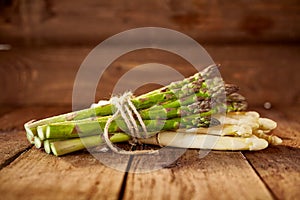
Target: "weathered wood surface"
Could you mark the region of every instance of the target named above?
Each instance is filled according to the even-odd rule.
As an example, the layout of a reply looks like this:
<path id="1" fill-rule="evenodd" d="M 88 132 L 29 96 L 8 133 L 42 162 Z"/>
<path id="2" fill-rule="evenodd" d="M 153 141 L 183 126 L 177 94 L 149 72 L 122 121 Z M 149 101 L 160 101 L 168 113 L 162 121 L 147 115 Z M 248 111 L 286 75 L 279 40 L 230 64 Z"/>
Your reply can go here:
<path id="1" fill-rule="evenodd" d="M 1 145 L 0 154 L 0 170 L 16 158 L 21 153 L 26 150 L 26 148 L 30 147 L 30 143 L 29 145 L 23 131 L 18 131 L 14 130 L 14 131 L 3 130 L 3 126 L 0 129 L 0 147 Z M 2 115 L 6 114 L 12 111 L 14 111 L 14 109 L 16 109 L 11 106 L 1 106 L 0 109 L 0 120 L 2 117 Z"/>
<path id="2" fill-rule="evenodd" d="M 300 82 L 299 75 L 300 5 L 298 0 L 278 1 L 229 1 L 225 3 L 219 0 L 211 1 L 199 0 L 142 1 L 137 0 L 127 1 L 59 1 L 37 0 L 23 1 L 0 1 L 0 49 L 8 49 L 0 52 L 0 199 L 166 199 L 299 199 L 300 177 L 300 139 L 299 127 Z M 173 164 L 158 171 L 141 174 L 136 174 L 120 172 L 107 167 L 85 151 L 57 158 L 31 146 L 26 140 L 23 124 L 27 121 L 71 111 L 72 89 L 77 71 L 82 62 L 95 45 L 108 37 L 128 29 L 146 26 L 155 26 L 169 28 L 185 33 L 203 44 L 215 62 L 223 65 L 220 69 L 225 81 L 238 84 L 241 88 L 241 93 L 247 97 L 252 108 L 262 108 L 265 102 L 271 102 L 272 110 L 259 110 L 262 114 L 277 121 L 279 127 L 273 132 L 284 139 L 283 145 L 256 152 L 212 152 L 200 160 L 197 150 L 189 150 Z M 135 66 L 151 62 L 164 64 L 172 67 L 185 76 L 193 74 L 196 70 L 183 59 L 173 54 L 162 51 L 146 49 L 129 53 L 118 58 L 101 77 L 95 99 L 109 98 L 119 78 Z M 138 166 L 148 164 L 135 157 L 116 163 L 122 167 L 127 167 L 132 171 L 138 171 Z M 139 94 L 157 87 L 157 85 L 144 85 L 136 90 Z M 153 76 L 152 83 L 162 78 Z"/>
<path id="3" fill-rule="evenodd" d="M 1 180 L 0 190 L 2 199 L 85 199 L 118 199 L 124 175 L 124 173 L 109 168 L 101 164 L 93 157 L 89 154 L 75 154 L 59 158 L 45 153 L 34 148 L 33 149 L 21 155 L 21 156 L 8 166 L 0 171 L 0 182 Z"/>
<path id="4" fill-rule="evenodd" d="M 300 189 L 300 141 L 299 106 L 298 107 L 286 108 L 282 111 L 274 110 L 266 111 L 260 110 L 263 116 L 269 117 L 278 122 L 278 127 L 273 134 L 283 138 L 283 144 L 279 146 L 269 148 L 263 151 L 257 152 L 246 152 L 244 154 L 256 171 L 273 193 L 278 199 L 298 199 L 300 195 L 299 187 Z"/>
<path id="5" fill-rule="evenodd" d="M 74 45 L 83 44 L 96 44 L 107 37 L 132 28 L 150 26 L 155 26 L 169 28 L 181 31 L 201 41 L 210 42 L 270 42 L 285 41 L 292 42 L 299 41 L 300 31 L 299 27 L 300 19 L 299 13 L 300 9 L 299 0 L 290 0 L 284 1 L 278 0 L 268 1 L 252 0 L 251 2 L 238 0 L 230 1 L 225 2 L 221 0 L 210 1 L 204 0 L 189 0 L 185 1 L 177 0 L 170 0 L 166 1 L 156 0 L 149 1 L 145 0 L 117 1 L 119 0 L 103 1 L 91 0 L 87 2 L 82 0 L 77 2 L 64 0 L 57 1 L 39 0 L 23 1 L 12 0 L 8 1 L 1 1 L 0 8 L 0 43 L 39 45 L 70 44 Z"/>
<path id="6" fill-rule="evenodd" d="M 42 150 L 35 149 L 27 140 L 23 125 L 26 121 L 36 118 L 38 119 L 51 116 L 70 111 L 70 106 L 58 106 L 54 107 L 44 106 L 38 106 L 36 107 L 29 107 L 19 108 L 5 114 L 0 117 L 1 124 L 0 125 L 0 170 L 0 179 L 1 183 L 0 187 L 1 199 L 47 199 L 51 198 L 58 199 L 118 199 L 119 194 L 125 173 L 114 170 L 99 163 L 99 161 L 91 155 L 86 152 L 81 152 L 60 158 L 47 154 Z"/>
<path id="7" fill-rule="evenodd" d="M 272 199 L 271 194 L 244 157 L 241 152 L 210 152 L 205 158 L 199 158 L 199 154 L 197 150 L 188 150 L 180 159 L 175 162 L 175 166 L 150 173 L 142 174 L 129 174 L 127 179 L 124 199 L 153 199 L 154 196 L 157 199 L 238 199 Z M 138 167 L 144 163 L 139 162 L 139 157 L 136 157 L 132 165 L 134 167 Z"/>
<path id="8" fill-rule="evenodd" d="M 0 116 L 0 147 L 1 145 L 0 152 L 0 168 L 1 168 L 10 163 L 17 156 L 23 152 L 31 146 L 28 142 L 23 127 L 26 122 L 36 118 L 40 119 L 43 118 L 69 111 L 70 108 L 65 106 L 63 107 L 58 106 L 54 107 L 47 107 L 35 106 L 37 107 L 32 107 L 16 108 Z"/>
<path id="9" fill-rule="evenodd" d="M 10 132 L 1 132 L 0 135 L 0 146 L 1 144 L 0 153 L 0 169 L 6 166 L 7 165 L 22 153 L 27 149 L 28 149 L 32 146 L 28 142 L 26 136 L 23 131 L 14 131 Z"/>
<path id="10" fill-rule="evenodd" d="M 103 198 L 107 199 L 138 199 L 142 197 L 146 199 L 164 199 L 168 198 L 179 199 L 231 199 L 235 198 L 254 199 L 296 199 L 299 195 L 299 174 L 300 170 L 299 143 L 300 134 L 298 115 L 299 107 L 294 106 L 290 108 L 265 110 L 257 109 L 264 116 L 269 117 L 277 121 L 279 126 L 273 133 L 283 138 L 284 142 L 281 146 L 270 146 L 265 150 L 257 152 L 219 152 L 213 151 L 203 158 L 199 158 L 198 150 L 188 150 L 184 155 L 171 165 L 167 166 L 160 170 L 142 174 L 125 173 L 114 170 L 101 164 L 96 158 L 84 151 L 61 157 L 55 157 L 33 147 L 29 151 L 24 151 L 28 144 L 25 139 L 25 131 L 19 130 L 21 125 L 13 124 L 14 129 L 5 128 L 5 123 L 1 125 L 2 130 L 0 140 L 0 152 L 8 152 L 11 158 L 0 171 L 0 185 L 1 199 L 95 199 Z M 32 108 L 32 113 L 29 112 L 30 108 L 21 108 L 3 115 L 1 120 L 7 115 L 16 120 L 18 115 L 20 123 L 23 123 L 22 114 L 27 118 L 37 118 L 57 114 L 70 108 L 57 107 L 57 111 L 48 107 Z M 147 165 L 146 161 L 142 164 L 137 158 L 133 158 L 128 164 L 133 172 L 138 165 Z M 19 156 L 20 150 L 25 152 Z M 9 158 L 5 156 L 4 160 Z"/>
<path id="11" fill-rule="evenodd" d="M 300 103 L 300 79 L 298 78 L 299 64 L 299 55 L 300 47 L 295 45 L 207 45 L 205 47 L 215 62 L 222 65 L 220 69 L 222 76 L 226 82 L 234 83 L 240 86 L 242 94 L 246 96 L 250 105 L 261 106 L 266 102 L 270 102 L 275 106 L 283 106 Z M 14 49 L 10 51 L 0 51 L 0 89 L 3 93 L 0 97 L 0 103 L 28 105 L 57 105 L 66 104 L 70 105 L 72 101 L 72 90 L 77 71 L 87 55 L 92 49 L 92 47 L 79 47 L 75 48 L 67 47 L 62 48 Z M 147 63 L 159 63 L 167 65 L 175 69 L 184 76 L 188 76 L 195 73 L 195 69 L 186 61 L 178 56 L 164 51 L 154 50 L 147 50 L 133 52 L 122 56 L 109 66 L 101 78 L 98 87 L 95 100 L 109 98 L 118 80 L 127 72 L 135 66 Z M 136 92 L 142 93 L 153 88 L 148 85 L 141 88 Z M 160 77 L 151 77 L 152 82 L 161 82 Z M 123 89 L 131 88 L 131 85 L 122 85 Z M 141 76 L 149 76 L 148 73 L 141 73 Z M 104 68 L 99 60 L 99 68 Z M 132 84 L 129 80 L 127 84 Z"/>
<path id="12" fill-rule="evenodd" d="M 197 157 L 197 151 L 189 151 L 175 163 L 175 167 L 171 170 L 165 169 L 156 172 L 145 174 L 129 174 L 126 182 L 125 199 L 139 199 L 143 197 L 150 200 L 154 193 L 157 199 L 169 199 L 173 198 L 178 199 L 232 199 L 236 198 L 255 199 L 266 199 L 270 198 L 281 199 L 297 199 L 300 194 L 299 190 L 300 184 L 300 144 L 299 107 L 293 106 L 292 108 L 276 109 L 267 110 L 261 109 L 254 109 L 259 111 L 263 117 L 268 117 L 278 122 L 278 128 L 272 133 L 281 137 L 284 141 L 282 145 L 278 146 L 271 146 L 262 151 L 254 152 L 220 152 L 212 151 L 205 157 L 201 159 Z M 135 157 L 131 164 L 132 171 L 138 171 L 144 165 L 149 165 L 148 163 L 140 161 L 140 157 Z M 148 188 L 146 193 L 138 193 L 144 188 Z"/>

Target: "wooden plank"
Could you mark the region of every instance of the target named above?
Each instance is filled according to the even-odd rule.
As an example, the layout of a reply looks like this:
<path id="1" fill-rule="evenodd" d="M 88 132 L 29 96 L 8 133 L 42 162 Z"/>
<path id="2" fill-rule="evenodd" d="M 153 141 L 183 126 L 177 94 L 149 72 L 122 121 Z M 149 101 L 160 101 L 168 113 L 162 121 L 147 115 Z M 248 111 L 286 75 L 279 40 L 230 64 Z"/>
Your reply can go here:
<path id="1" fill-rule="evenodd" d="M 207 46 L 207 50 L 211 55 L 216 63 L 221 63 L 220 71 L 223 78 L 226 82 L 237 84 L 240 88 L 240 92 L 247 98 L 250 106 L 257 107 L 263 107 L 264 103 L 267 102 L 271 103 L 274 107 L 296 104 L 300 103 L 299 93 L 300 89 L 300 81 L 297 77 L 296 72 L 299 66 L 296 64 L 299 59 L 296 55 L 296 51 L 300 51 L 299 47 L 286 45 L 270 46 L 259 45 L 235 46 L 223 46 L 212 46 L 214 47 Z"/>
<path id="2" fill-rule="evenodd" d="M 259 110 L 263 115 L 272 119 L 278 122 L 278 128 L 272 133 L 283 138 L 283 144 L 279 146 L 270 146 L 265 150 L 257 152 L 246 152 L 244 154 L 271 191 L 279 199 L 297 199 L 300 195 L 299 187 L 300 189 L 300 148 L 300 128 L 299 123 L 299 119 L 291 118 L 289 116 L 295 116 L 298 118 L 299 112 L 299 107 L 292 109 L 286 106 L 283 110 L 272 109 L 267 111 L 265 110 Z M 292 114 L 286 114 L 291 112 L 296 112 Z"/>
<path id="3" fill-rule="evenodd" d="M 62 113 L 62 112 L 66 112 L 69 108 L 65 106 L 48 107 L 42 106 L 36 106 L 32 107 L 16 108 L 14 110 L 3 115 L 0 119 L 0 168 L 4 167 L 14 160 L 21 153 L 32 146 L 27 140 L 25 131 L 23 127 L 24 123 L 30 120 L 34 119 L 38 119 Z"/>
<path id="4" fill-rule="evenodd" d="M 0 192 L 3 193 L 2 198 L 7 199 L 47 199 L 51 198 L 56 199 L 97 199 L 101 198 L 110 199 L 117 199 L 123 180 L 124 173 L 108 167 L 100 163 L 96 158 L 84 151 L 61 157 L 46 154 L 42 149 L 31 148 L 28 152 L 22 153 L 32 145 L 28 143 L 23 126 L 24 122 L 34 118 L 42 118 L 62 113 L 69 111 L 69 106 L 36 106 L 20 108 L 1 117 L 0 150 L 0 181 L 3 183 L 0 187 Z M 95 152 L 94 156 L 102 156 L 101 160 L 107 164 L 112 161 L 110 153 L 108 155 Z M 123 161 L 115 164 L 120 170 L 125 171 L 128 161 L 126 157 Z"/>
<path id="5" fill-rule="evenodd" d="M 242 94 L 246 96 L 250 105 L 261 106 L 266 102 L 270 102 L 274 106 L 279 106 L 285 103 L 290 104 L 294 104 L 299 103 L 300 80 L 295 72 L 298 70 L 299 56 L 300 47 L 296 45 L 212 45 L 206 45 L 205 47 L 217 64 L 218 62 L 223 66 L 220 68 L 222 76 L 226 82 L 234 83 L 240 86 Z M 71 104 L 72 100 L 72 91 L 75 78 L 78 69 L 84 58 L 92 48 L 84 47 L 71 48 L 69 47 L 60 47 L 62 48 L 26 49 L 18 49 L 5 52 L 0 52 L 0 88 L 4 95 L 0 96 L 0 103 L 23 104 L 27 105 L 60 104 Z M 103 75 L 100 80 L 96 94 L 95 101 L 105 98 L 109 98 L 117 82 L 121 77 L 135 66 L 151 62 L 165 64 L 177 70 L 185 76 L 191 75 L 195 73 L 195 69 L 183 59 L 173 54 L 157 50 L 151 50 L 146 50 L 133 52 L 122 56 L 113 63 Z M 154 87 L 144 87 L 139 89 L 138 93 L 143 93 Z M 154 75 L 151 82 L 157 82 L 159 81 Z M 127 88 L 129 84 L 119 87 Z M 11 80 L 15 80 L 12 84 Z M 283 93 L 286 95 L 278 95 Z"/>
<path id="6" fill-rule="evenodd" d="M 141 174 L 128 174 L 124 196 L 124 199 L 209 199 L 272 199 L 271 195 L 267 189 L 240 152 L 211 152 L 204 158 L 199 158 L 198 150 L 189 150 L 176 162 L 175 167 L 162 169 L 156 172 Z M 141 163 L 137 159 L 133 161 L 133 167 L 137 167 L 139 165 L 147 165 L 147 162 Z"/>
<path id="7" fill-rule="evenodd" d="M 19 154 L 23 152 L 31 146 L 31 144 L 27 141 L 26 134 L 22 131 L 14 131 L 12 132 L 1 132 L 0 135 L 0 147 L 1 145 L 0 152 L 0 169 L 1 169 L 7 165 L 16 158 Z"/>
<path id="8" fill-rule="evenodd" d="M 2 199 L 118 199 L 120 189 L 122 184 L 124 173 L 109 168 L 101 164 L 93 157 L 89 154 L 82 153 L 78 154 L 74 154 L 58 158 L 33 148 L 29 151 L 23 154 L 11 164 L 0 171 L 0 182 L 1 180 L 0 190 Z"/>
<path id="9" fill-rule="evenodd" d="M 174 29 L 196 38 L 200 41 L 213 42 L 262 42 L 287 41 L 292 42 L 299 41 L 299 25 L 300 20 L 299 13 L 300 8 L 298 0 L 290 0 L 286 1 L 274 0 L 270 2 L 255 0 L 248 2 L 239 0 L 224 2 L 220 0 L 211 1 L 201 0 L 188 0 L 183 2 L 179 0 L 161 1 L 159 0 L 147 1 L 134 0 L 121 2 L 117 0 L 102 2 L 96 0 L 71 2 L 66 0 L 56 1 L 35 1 L 28 2 L 18 1 L 12 1 L 15 3 L 2 3 L 0 15 L 0 43 L 7 42 L 18 45 L 23 44 L 35 45 L 48 44 L 54 45 L 59 44 L 91 44 L 95 45 L 100 41 L 108 37 L 131 28 L 150 26 L 162 27 Z"/>
<path id="10" fill-rule="evenodd" d="M 72 89 L 77 70 L 84 58 L 91 49 L 85 48 L 73 49 L 69 47 L 60 49 L 55 48 L 34 50 L 16 49 L 11 51 L 3 52 L 0 51 L 0 67 L 1 77 L 0 81 L 3 94 L 6 94 L 0 96 L 0 102 L 14 105 L 19 104 L 23 105 L 31 102 L 35 105 L 58 105 L 63 104 L 67 101 L 70 106 L 72 99 Z M 37 102 L 36 99 L 40 99 Z"/>
<path id="11" fill-rule="evenodd" d="M 300 129 L 300 120 L 299 116 L 300 108 L 299 104 L 292 104 L 287 106 L 277 107 L 275 109 L 275 113 L 277 110 L 280 114 L 282 118 L 283 117 L 287 122 L 292 124 L 291 126 L 298 130 Z M 267 110 L 266 113 L 268 112 Z"/>

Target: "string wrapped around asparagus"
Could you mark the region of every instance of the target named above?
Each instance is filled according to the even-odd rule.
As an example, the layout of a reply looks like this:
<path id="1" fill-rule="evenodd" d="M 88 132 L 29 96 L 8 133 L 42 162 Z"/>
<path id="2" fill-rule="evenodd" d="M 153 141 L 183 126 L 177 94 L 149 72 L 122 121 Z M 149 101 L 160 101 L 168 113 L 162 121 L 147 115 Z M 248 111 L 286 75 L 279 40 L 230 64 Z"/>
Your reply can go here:
<path id="1" fill-rule="evenodd" d="M 175 131 L 180 129 L 182 133 L 191 128 L 207 128 L 209 125 L 218 127 L 221 121 L 210 116 L 223 111 L 230 112 L 246 111 L 247 105 L 245 98 L 241 95 L 237 93 L 238 87 L 231 84 L 225 84 L 214 74 L 216 71 L 216 66 L 211 66 L 203 71 L 181 81 L 174 82 L 164 87 L 131 99 L 131 101 L 147 128 L 147 133 L 138 140 L 143 143 L 151 143 L 154 137 L 158 137 L 162 135 L 166 135 L 167 131 Z M 43 146 L 47 153 L 52 153 L 56 155 L 62 155 L 89 147 L 95 146 L 103 144 L 103 138 L 99 136 L 116 109 L 115 105 L 108 103 L 91 108 L 77 111 L 37 121 L 32 121 L 24 124 L 28 140 L 39 148 Z M 120 115 L 109 125 L 108 130 L 111 142 L 123 142 L 133 139 L 128 132 L 128 127 Z M 227 101 L 216 104 L 215 99 L 223 94 Z M 255 150 L 256 149 L 246 145 L 248 143 L 243 138 L 239 140 L 246 148 Z M 261 140 L 253 138 L 252 140 L 259 142 Z M 258 149 L 264 146 L 262 142 Z M 262 132 L 257 131 L 257 135 Z M 158 144 L 162 146 L 167 144 Z"/>

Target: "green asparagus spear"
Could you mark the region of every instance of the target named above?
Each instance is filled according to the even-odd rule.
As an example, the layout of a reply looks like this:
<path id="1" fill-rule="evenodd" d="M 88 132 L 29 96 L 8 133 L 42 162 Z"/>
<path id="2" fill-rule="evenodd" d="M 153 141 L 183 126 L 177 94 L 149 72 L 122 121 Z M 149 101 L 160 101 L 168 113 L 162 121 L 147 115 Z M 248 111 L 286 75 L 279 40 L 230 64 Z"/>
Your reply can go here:
<path id="1" fill-rule="evenodd" d="M 204 97 L 210 96 L 208 95 L 206 85 L 203 81 L 202 76 L 208 76 L 204 74 L 210 74 L 210 70 L 206 69 L 205 72 L 199 73 L 191 77 L 178 82 L 174 82 L 163 88 L 153 91 L 132 99 L 132 102 L 138 110 L 148 108 L 152 106 L 160 103 L 165 102 L 186 96 L 188 96 L 194 93 L 201 95 Z M 48 118 L 34 122 L 29 122 L 24 125 L 29 139 L 34 137 L 37 133 L 37 126 L 39 126 L 55 122 L 59 122 L 75 120 L 82 119 L 95 116 L 104 116 L 112 114 L 113 106 L 110 104 L 99 106 L 100 107 L 86 109 L 65 114 Z M 209 68 L 214 69 L 214 65 Z"/>
<path id="2" fill-rule="evenodd" d="M 199 118 L 199 116 L 208 116 L 214 113 L 214 110 L 210 108 L 209 102 L 203 100 L 200 104 L 196 102 L 196 103 L 186 106 L 175 108 L 169 108 L 167 105 L 165 109 L 164 106 L 158 107 L 154 107 L 153 110 L 149 109 L 140 111 L 140 114 L 146 125 L 149 131 L 158 130 L 159 128 L 163 128 L 162 125 L 164 119 L 178 118 L 174 120 L 177 122 L 180 121 L 180 117 L 186 117 L 189 119 L 194 120 L 188 115 L 191 115 L 196 118 Z M 78 137 L 78 134 L 91 135 L 100 134 L 99 131 L 103 130 L 106 123 L 110 116 L 104 116 L 106 117 L 90 118 L 74 121 L 59 122 L 41 126 L 37 127 L 39 135 L 42 140 L 45 138 L 69 138 Z M 125 124 L 120 117 L 115 121 L 118 121 L 111 124 L 109 128 L 109 132 L 128 131 Z M 169 128 L 168 119 L 164 128 L 164 130 L 176 129 L 176 126 L 172 125 Z M 210 125 L 207 121 L 205 126 Z M 236 109 L 232 107 L 231 109 Z M 195 120 L 194 124 L 197 122 Z M 194 126 L 193 124 L 189 126 Z M 204 125 L 200 123 L 200 125 Z M 40 132 L 45 131 L 42 133 Z"/>
<path id="3" fill-rule="evenodd" d="M 95 135 L 95 136 L 86 137 L 82 138 L 76 138 L 67 140 L 59 141 L 50 141 L 49 144 L 50 142 L 51 151 L 52 151 L 54 155 L 58 156 L 73 152 L 84 149 L 87 147 L 92 147 L 100 145 L 104 143 L 102 139 L 99 135 Z M 130 136 L 126 134 L 122 133 L 117 133 L 110 137 L 110 141 L 114 143 L 128 141 L 130 138 Z"/>

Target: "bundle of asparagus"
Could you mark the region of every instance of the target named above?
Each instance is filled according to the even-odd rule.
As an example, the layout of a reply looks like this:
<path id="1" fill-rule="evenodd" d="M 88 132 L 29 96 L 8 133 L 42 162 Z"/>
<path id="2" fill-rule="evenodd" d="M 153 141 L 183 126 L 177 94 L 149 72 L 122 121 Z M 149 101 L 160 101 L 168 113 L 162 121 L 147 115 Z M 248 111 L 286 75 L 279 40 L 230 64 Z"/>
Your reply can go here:
<path id="1" fill-rule="evenodd" d="M 130 101 L 138 113 L 134 113 L 130 116 L 137 124 L 141 122 L 146 127 L 147 131 L 143 131 L 142 125 L 137 128 L 143 133 L 136 138 L 136 135 L 128 134 L 130 128 L 123 116 L 119 115 L 112 121 L 112 117 L 118 108 L 110 102 L 99 104 L 90 108 L 60 115 L 36 121 L 30 121 L 24 125 L 28 140 L 38 148 L 43 147 L 46 152 L 58 156 L 91 147 L 107 144 L 106 138 L 103 138 L 103 130 L 107 130 L 109 134 L 109 141 L 113 143 L 124 142 L 134 140 L 134 142 L 164 146 L 171 145 L 171 146 L 187 148 L 210 148 L 218 150 L 259 150 L 267 147 L 269 143 L 278 144 L 282 141 L 276 136 L 268 135 L 269 132 L 276 127 L 276 123 L 271 120 L 264 118 L 260 118 L 258 113 L 254 112 L 245 112 L 247 107 L 247 103 L 244 97 L 238 93 L 238 87 L 231 84 L 224 84 L 221 79 L 215 76 L 216 70 L 216 66 L 211 66 L 202 71 L 181 81 L 174 82 L 162 88 L 150 92 L 137 97 L 133 97 Z M 208 138 L 217 140 L 212 146 L 204 142 Z M 224 102 L 219 100 L 222 95 L 226 97 Z M 224 110 L 227 114 L 226 117 L 221 114 Z M 187 138 L 195 138 L 192 142 Z M 189 145 L 183 141 L 190 141 Z"/>

